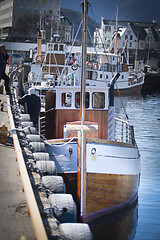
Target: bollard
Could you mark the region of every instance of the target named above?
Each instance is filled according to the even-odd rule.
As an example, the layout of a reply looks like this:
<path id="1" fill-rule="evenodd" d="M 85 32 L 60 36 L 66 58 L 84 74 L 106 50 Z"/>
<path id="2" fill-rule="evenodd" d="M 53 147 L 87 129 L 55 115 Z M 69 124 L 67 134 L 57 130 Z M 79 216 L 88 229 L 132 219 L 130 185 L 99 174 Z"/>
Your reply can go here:
<path id="1" fill-rule="evenodd" d="M 0 128 L 0 143 L 7 144 L 7 136 L 8 132 L 7 131 L 7 127 L 3 124 Z"/>
<path id="2" fill-rule="evenodd" d="M 3 101 L 2 103 L 1 101 L 1 111 L 3 111 L 4 105 Z"/>
<path id="3" fill-rule="evenodd" d="M 0 88 L 0 94 L 3 94 L 3 85 L 1 83 Z"/>

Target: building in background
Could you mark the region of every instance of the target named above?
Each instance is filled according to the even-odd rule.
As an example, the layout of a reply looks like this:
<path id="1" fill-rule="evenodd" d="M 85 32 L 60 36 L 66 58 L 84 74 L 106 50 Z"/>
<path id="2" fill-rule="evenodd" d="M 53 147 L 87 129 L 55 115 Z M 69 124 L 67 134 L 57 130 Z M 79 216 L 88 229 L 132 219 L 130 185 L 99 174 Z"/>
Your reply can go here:
<path id="1" fill-rule="evenodd" d="M 122 52 L 126 55 L 126 61 L 133 64 L 138 60 L 143 60 L 144 63 L 148 64 L 150 59 L 159 59 L 160 53 L 159 55 L 160 49 L 160 39 L 159 30 L 156 21 L 150 22 L 140 22 L 122 21 L 118 21 L 117 44 L 117 50 L 119 53 Z M 97 47 L 102 48 L 107 51 L 114 51 L 115 43 L 116 28 L 116 21 L 105 20 L 102 16 L 101 23 L 101 27 L 95 30 L 94 35 L 94 42 Z"/>
<path id="2" fill-rule="evenodd" d="M 42 25 L 45 21 L 47 17 L 48 19 L 52 17 L 56 20 L 58 15 L 58 9 L 60 9 L 60 4 L 61 4 L 60 0 L 0 0 L 0 40 L 15 41 L 21 41 L 28 40 L 33 41 L 36 39 L 37 33 L 40 29 L 40 14 L 44 15 L 43 16 L 41 20 Z"/>

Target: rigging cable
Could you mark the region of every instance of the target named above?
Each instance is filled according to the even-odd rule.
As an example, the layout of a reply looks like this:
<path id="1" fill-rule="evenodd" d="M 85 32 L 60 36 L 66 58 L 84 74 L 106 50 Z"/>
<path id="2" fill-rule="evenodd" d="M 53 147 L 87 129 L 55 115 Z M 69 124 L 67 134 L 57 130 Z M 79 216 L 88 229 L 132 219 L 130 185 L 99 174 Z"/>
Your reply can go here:
<path id="1" fill-rule="evenodd" d="M 107 88 L 108 86 L 108 79 L 107 82 L 105 76 L 102 65 L 100 62 L 100 61 L 96 48 L 94 43 L 93 42 L 92 37 L 91 39 L 91 34 L 89 30 L 89 28 L 87 28 L 90 38 L 92 42 L 92 44 L 95 50 L 96 54 L 100 67 L 100 68 L 102 71 L 103 75 L 106 85 Z"/>

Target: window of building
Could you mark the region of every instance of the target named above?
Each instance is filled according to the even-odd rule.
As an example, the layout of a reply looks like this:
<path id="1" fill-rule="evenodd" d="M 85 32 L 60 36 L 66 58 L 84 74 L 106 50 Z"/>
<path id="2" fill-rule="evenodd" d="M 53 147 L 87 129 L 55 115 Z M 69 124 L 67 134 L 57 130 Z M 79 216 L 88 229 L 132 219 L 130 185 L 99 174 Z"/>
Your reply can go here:
<path id="1" fill-rule="evenodd" d="M 66 107 L 71 107 L 72 103 L 72 95 L 69 91 L 68 93 L 62 93 L 61 98 L 61 106 Z"/>
<path id="2" fill-rule="evenodd" d="M 100 74 L 100 78 L 102 78 L 102 74 Z"/>
<path id="3" fill-rule="evenodd" d="M 130 37 L 130 40 L 134 39 L 133 38 L 132 34 Z"/>
<path id="4" fill-rule="evenodd" d="M 102 92 L 96 92 L 92 93 L 92 106 L 93 108 L 102 109 L 105 107 L 105 94 Z"/>
<path id="5" fill-rule="evenodd" d="M 130 41 L 130 47 L 132 47 L 132 43 Z"/>
<path id="6" fill-rule="evenodd" d="M 124 79 L 124 75 L 122 75 L 122 79 Z"/>

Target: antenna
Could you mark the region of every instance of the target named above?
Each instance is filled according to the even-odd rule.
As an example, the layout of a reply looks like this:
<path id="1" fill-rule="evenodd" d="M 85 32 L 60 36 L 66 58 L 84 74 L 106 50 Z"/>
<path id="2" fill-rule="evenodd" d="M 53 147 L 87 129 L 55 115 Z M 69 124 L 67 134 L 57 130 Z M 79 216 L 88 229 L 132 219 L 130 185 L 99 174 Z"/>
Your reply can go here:
<path id="1" fill-rule="evenodd" d="M 118 15 L 119 7 L 119 3 L 117 3 L 117 7 L 116 20 L 116 38 L 115 47 L 115 51 L 114 51 L 116 55 L 117 53 L 117 47 L 118 33 Z"/>

